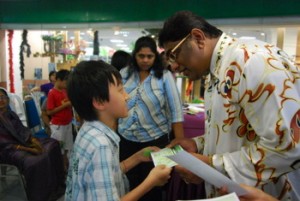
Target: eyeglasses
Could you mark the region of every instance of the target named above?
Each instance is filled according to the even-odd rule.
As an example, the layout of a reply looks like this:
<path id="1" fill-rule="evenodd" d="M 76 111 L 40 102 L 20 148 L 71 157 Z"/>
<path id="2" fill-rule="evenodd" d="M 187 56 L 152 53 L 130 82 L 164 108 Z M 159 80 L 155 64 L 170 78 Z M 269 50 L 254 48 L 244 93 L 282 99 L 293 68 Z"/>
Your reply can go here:
<path id="1" fill-rule="evenodd" d="M 0 96 L 0 100 L 7 100 L 9 98 L 6 96 Z"/>
<path id="2" fill-rule="evenodd" d="M 151 59 L 155 57 L 155 55 L 153 54 L 147 54 L 149 55 L 141 54 L 137 54 L 137 57 L 141 58 L 139 59 L 144 59 L 146 57 L 149 59 Z"/>
<path id="3" fill-rule="evenodd" d="M 177 58 L 177 54 L 176 56 L 175 52 L 187 39 L 190 35 L 190 33 L 180 41 L 170 52 L 168 56 L 168 61 L 169 65 L 173 64 L 176 60 Z"/>

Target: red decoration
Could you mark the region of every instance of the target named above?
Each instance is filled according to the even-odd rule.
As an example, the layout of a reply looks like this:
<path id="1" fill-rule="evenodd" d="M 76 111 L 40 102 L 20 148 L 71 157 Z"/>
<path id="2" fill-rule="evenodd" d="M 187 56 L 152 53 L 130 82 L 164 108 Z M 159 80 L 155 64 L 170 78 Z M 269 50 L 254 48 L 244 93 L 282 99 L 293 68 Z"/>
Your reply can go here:
<path id="1" fill-rule="evenodd" d="M 14 31 L 12 30 L 8 30 L 8 44 L 9 60 L 9 72 L 10 90 L 11 93 L 15 93 L 14 83 L 14 79 L 13 62 L 13 56 L 12 43 L 13 35 Z"/>

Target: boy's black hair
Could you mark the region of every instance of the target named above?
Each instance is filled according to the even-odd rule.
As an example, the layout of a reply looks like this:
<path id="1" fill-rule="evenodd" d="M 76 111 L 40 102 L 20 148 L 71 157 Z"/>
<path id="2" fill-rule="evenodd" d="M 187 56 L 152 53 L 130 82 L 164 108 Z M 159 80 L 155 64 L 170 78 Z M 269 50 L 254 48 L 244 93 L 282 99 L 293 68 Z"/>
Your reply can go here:
<path id="1" fill-rule="evenodd" d="M 60 71 L 56 72 L 56 80 L 59 80 L 64 81 L 62 80 L 67 80 L 70 73 L 70 71 L 69 70 L 61 69 L 63 70 L 58 70 Z"/>
<path id="2" fill-rule="evenodd" d="M 120 74 L 118 70 L 114 67 L 108 64 L 103 61 L 83 61 L 76 65 L 74 69 L 70 74 L 67 85 L 67 90 L 68 96 L 74 108 L 80 117 L 85 120 L 90 121 L 98 120 L 98 116 L 97 112 L 93 106 L 93 99 L 104 102 L 109 100 L 109 84 L 118 85 L 122 83 L 122 79 Z M 114 83 L 116 79 L 117 83 Z"/>

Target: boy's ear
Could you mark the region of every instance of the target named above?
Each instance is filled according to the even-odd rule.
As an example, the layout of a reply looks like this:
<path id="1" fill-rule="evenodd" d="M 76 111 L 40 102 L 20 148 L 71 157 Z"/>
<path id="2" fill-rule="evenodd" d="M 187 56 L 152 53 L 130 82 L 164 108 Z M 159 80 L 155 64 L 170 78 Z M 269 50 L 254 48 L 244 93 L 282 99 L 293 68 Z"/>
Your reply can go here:
<path id="1" fill-rule="evenodd" d="M 92 103 L 95 109 L 100 110 L 101 110 L 101 111 L 105 109 L 105 107 L 104 103 L 100 101 L 95 99 L 94 97 Z"/>

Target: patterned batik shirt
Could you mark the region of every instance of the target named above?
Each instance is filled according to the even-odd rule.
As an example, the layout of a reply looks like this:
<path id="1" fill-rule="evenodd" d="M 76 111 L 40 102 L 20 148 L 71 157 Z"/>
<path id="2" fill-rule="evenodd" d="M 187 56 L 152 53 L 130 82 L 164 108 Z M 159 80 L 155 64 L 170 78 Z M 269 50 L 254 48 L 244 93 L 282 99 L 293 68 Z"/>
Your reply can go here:
<path id="1" fill-rule="evenodd" d="M 122 74 L 124 88 L 129 95 L 129 100 L 127 101 L 128 109 L 128 117 L 119 119 L 119 123 L 118 128 L 121 135 L 128 140 L 138 142 L 145 142 L 152 141 L 170 133 L 172 123 L 183 122 L 183 115 L 182 104 L 180 96 L 172 74 L 167 70 L 164 71 L 161 80 L 154 76 L 154 72 L 151 70 L 149 75 L 141 84 L 138 72 L 135 72 L 128 78 L 128 67 L 121 70 L 121 76 Z"/>
<path id="2" fill-rule="evenodd" d="M 199 152 L 212 158 L 212 166 L 236 182 L 258 187 L 281 200 L 290 200 L 290 194 L 293 190 L 287 178 L 288 173 L 300 167 L 300 148 L 299 144 L 300 130 L 300 70 L 292 63 L 284 52 L 272 45 L 256 40 L 246 40 L 234 39 L 223 33 L 214 50 L 210 68 L 211 72 L 208 79 L 208 85 L 205 92 L 206 126 L 205 136 L 197 138 Z M 208 197 L 217 196 L 217 190 L 212 186 L 206 183 L 206 192 Z"/>
<path id="3" fill-rule="evenodd" d="M 121 171 L 119 163 L 119 144 L 120 138 L 115 132 L 101 122 L 97 121 L 90 122 L 86 121 L 83 125 L 77 135 L 70 161 L 70 166 L 67 178 L 67 186 L 65 196 L 65 201 L 118 201 L 128 190 L 128 182 L 126 176 Z"/>

